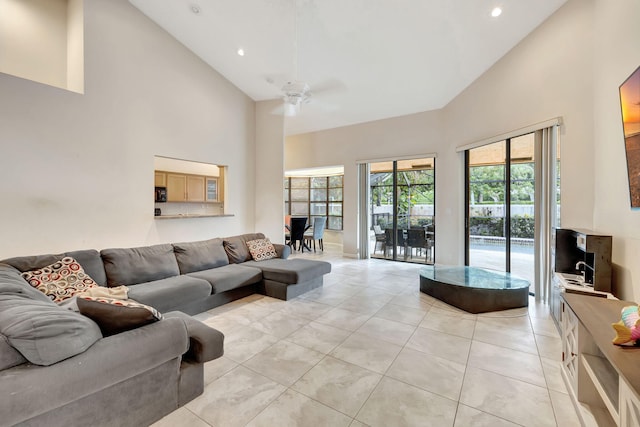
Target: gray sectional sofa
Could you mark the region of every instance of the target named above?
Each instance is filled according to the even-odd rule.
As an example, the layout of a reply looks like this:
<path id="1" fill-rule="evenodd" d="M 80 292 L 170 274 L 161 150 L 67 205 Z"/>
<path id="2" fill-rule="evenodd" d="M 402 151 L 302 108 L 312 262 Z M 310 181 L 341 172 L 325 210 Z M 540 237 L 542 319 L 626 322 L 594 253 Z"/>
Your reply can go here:
<path id="1" fill-rule="evenodd" d="M 323 275 L 330 272 L 332 266 L 327 262 L 297 259 L 287 260 L 291 250 L 285 245 L 275 245 L 279 258 L 256 262 L 252 260 L 245 242 L 265 237 L 259 233 L 196 242 L 165 244 L 137 248 L 72 251 L 62 254 L 19 257 L 0 261 L 0 397 L 0 425 L 53 426 L 99 425 L 136 426 L 149 425 L 203 392 L 203 363 L 223 355 L 223 334 L 188 316 L 254 293 L 259 293 L 287 300 L 322 285 Z M 162 320 L 104 338 L 95 323 L 78 313 L 58 306 L 20 277 L 22 272 L 41 268 L 69 256 L 77 260 L 88 275 L 99 285 L 111 287 L 125 285 L 129 288 L 129 298 L 154 307 L 165 315 Z M 29 354 L 27 358 L 14 347 L 24 350 L 26 342 Z M 32 359 L 42 357 L 45 361 L 34 363 Z"/>

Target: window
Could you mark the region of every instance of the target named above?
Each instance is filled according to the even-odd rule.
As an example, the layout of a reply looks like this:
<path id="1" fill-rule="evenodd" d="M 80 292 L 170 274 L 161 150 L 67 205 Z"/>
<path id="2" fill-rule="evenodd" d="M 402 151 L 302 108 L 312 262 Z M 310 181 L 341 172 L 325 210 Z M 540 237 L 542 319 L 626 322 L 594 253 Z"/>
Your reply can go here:
<path id="1" fill-rule="evenodd" d="M 285 214 L 293 216 L 306 216 L 310 225 L 315 217 L 327 217 L 327 229 L 334 230 L 343 230 L 343 175 L 336 175 L 332 176 L 298 177 L 286 177 L 284 181 Z"/>

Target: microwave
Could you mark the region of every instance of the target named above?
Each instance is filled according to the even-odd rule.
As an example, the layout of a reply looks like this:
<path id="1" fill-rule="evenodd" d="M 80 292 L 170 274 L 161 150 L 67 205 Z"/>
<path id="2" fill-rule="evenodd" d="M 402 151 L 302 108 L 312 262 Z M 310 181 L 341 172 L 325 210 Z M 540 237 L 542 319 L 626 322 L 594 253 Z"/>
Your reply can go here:
<path id="1" fill-rule="evenodd" d="M 155 202 L 167 202 L 167 191 L 166 187 L 155 187 Z"/>

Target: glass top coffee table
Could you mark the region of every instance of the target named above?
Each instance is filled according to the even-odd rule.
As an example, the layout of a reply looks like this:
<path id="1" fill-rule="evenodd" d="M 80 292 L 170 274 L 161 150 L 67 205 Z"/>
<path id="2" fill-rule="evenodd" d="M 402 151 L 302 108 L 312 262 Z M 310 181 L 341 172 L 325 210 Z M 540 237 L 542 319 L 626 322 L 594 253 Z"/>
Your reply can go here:
<path id="1" fill-rule="evenodd" d="M 426 266 L 420 270 L 420 290 L 446 303 L 471 313 L 479 313 L 503 310 L 528 306 L 528 297 L 530 283 L 526 280 L 513 276 L 509 273 L 468 266 Z"/>

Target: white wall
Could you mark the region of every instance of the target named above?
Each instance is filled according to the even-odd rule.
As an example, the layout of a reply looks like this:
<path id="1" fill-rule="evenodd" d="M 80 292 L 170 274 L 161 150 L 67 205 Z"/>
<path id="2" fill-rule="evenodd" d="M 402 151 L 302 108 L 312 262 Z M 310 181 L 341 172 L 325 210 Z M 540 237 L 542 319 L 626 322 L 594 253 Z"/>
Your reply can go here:
<path id="1" fill-rule="evenodd" d="M 87 248 L 126 247 L 173 241 L 187 241 L 254 231 L 255 103 L 147 18 L 125 0 L 85 0 L 85 96 L 0 73 L 0 258 Z M 228 165 L 228 211 L 235 217 L 168 220 L 154 220 L 152 195 L 154 155 Z"/>
<path id="2" fill-rule="evenodd" d="M 614 284 L 620 298 L 638 302 L 640 297 L 640 210 L 631 210 L 630 206 L 623 133 L 618 91 L 619 86 L 640 64 L 640 2 L 636 0 L 621 0 L 613 2 L 602 0 L 597 0 L 594 14 L 598 17 L 593 32 L 598 35 L 595 40 L 593 121 L 594 127 L 595 187 L 594 226 L 598 231 L 613 235 Z"/>
<path id="3" fill-rule="evenodd" d="M 426 154 L 442 151 L 444 143 L 440 112 L 427 112 L 397 118 L 378 121 L 320 132 L 287 137 L 285 148 L 285 170 L 291 170 L 327 166 L 344 165 L 343 250 L 345 255 L 354 257 L 358 254 L 357 237 L 357 160 L 384 159 L 396 156 L 409 156 L 422 157 Z M 445 212 L 446 207 L 444 202 L 442 206 L 437 205 L 437 214 L 442 213 L 442 220 L 447 222 Z M 445 177 L 448 171 L 437 166 L 437 180 Z M 449 227 L 443 223 L 438 222 L 438 227 Z M 447 242 L 443 240 L 442 244 L 446 246 Z M 441 159 L 436 159 L 437 165 Z"/>
<path id="4" fill-rule="evenodd" d="M 560 116 L 564 120 L 560 132 L 561 156 L 561 205 L 562 227 L 593 228 L 594 179 L 592 171 L 594 166 L 593 137 L 593 19 L 593 0 L 570 0 L 517 46 L 444 108 L 448 142 L 453 147 L 491 137 Z M 456 183 L 462 193 L 463 182 Z"/>
<path id="5" fill-rule="evenodd" d="M 638 0 L 607 1 L 603 0 L 571 0 L 442 110 L 287 138 L 285 165 L 287 169 L 333 165 L 341 158 L 345 164 L 345 206 L 344 252 L 352 253 L 356 251 L 355 184 L 355 168 L 349 166 L 357 159 L 436 152 L 436 216 L 438 234 L 436 256 L 439 263 L 462 262 L 463 240 L 463 162 L 455 147 L 494 136 L 559 116 L 564 119 L 560 132 L 562 164 L 562 226 L 592 229 L 614 235 L 613 259 L 619 297 L 637 300 L 640 295 L 640 226 L 640 212 L 630 210 L 623 139 L 617 87 L 640 63 L 640 28 L 637 24 L 640 8 Z"/>
<path id="6" fill-rule="evenodd" d="M 284 114 L 276 114 L 272 112 L 282 106 L 282 100 L 271 100 L 256 103 L 256 161 L 255 168 L 256 172 L 255 224 L 256 230 L 263 233 L 274 243 L 284 243 L 284 195 L 283 188 L 284 166 Z"/>

